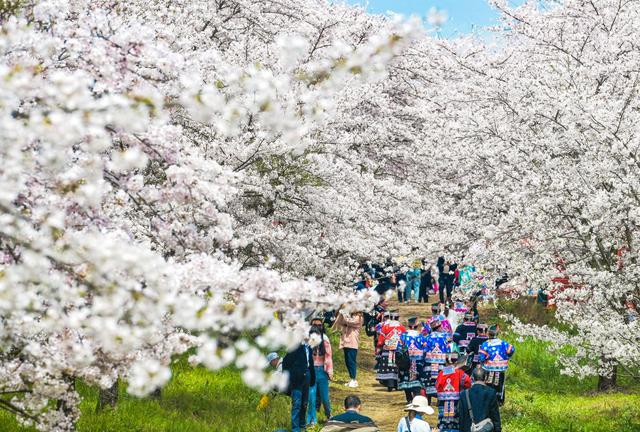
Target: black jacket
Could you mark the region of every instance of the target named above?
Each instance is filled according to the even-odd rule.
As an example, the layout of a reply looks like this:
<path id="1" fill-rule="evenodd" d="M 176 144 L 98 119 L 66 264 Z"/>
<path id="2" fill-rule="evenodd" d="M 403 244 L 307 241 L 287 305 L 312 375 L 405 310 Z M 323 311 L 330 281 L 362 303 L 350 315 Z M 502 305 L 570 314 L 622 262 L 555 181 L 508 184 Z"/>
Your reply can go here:
<path id="1" fill-rule="evenodd" d="M 479 351 L 481 345 L 488 340 L 488 336 L 484 335 L 483 336 L 477 335 L 476 335 L 470 342 L 467 348 L 467 352 L 469 353 L 473 352 L 474 355 L 478 355 Z"/>
<path id="2" fill-rule="evenodd" d="M 287 353 L 283 359 L 282 367 L 283 371 L 289 372 L 289 390 L 301 388 L 305 385 L 305 375 L 308 373 L 310 377 L 310 386 L 315 385 L 315 370 L 313 365 L 313 361 L 311 348 L 301 343 L 294 351 Z"/>
<path id="3" fill-rule="evenodd" d="M 495 390 L 485 385 L 476 383 L 468 390 L 462 392 L 460 397 L 459 414 L 461 432 L 470 432 L 471 428 L 471 418 L 469 414 L 469 407 L 467 403 L 466 393 L 469 392 L 469 397 L 473 411 L 473 416 L 476 423 L 480 422 L 486 418 L 490 418 L 494 425 L 494 432 L 501 432 L 501 422 L 498 404 L 498 399 Z"/>

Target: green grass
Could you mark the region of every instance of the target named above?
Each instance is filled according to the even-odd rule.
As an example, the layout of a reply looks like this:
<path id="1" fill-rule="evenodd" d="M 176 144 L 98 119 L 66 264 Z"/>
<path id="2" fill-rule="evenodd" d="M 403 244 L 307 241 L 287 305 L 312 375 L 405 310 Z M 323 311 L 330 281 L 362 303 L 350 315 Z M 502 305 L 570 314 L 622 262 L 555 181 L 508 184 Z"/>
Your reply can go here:
<path id="1" fill-rule="evenodd" d="M 262 395 L 244 386 L 236 370 L 229 368 L 213 373 L 202 368 L 192 368 L 180 361 L 173 368 L 174 375 L 169 385 L 163 389 L 161 399 L 140 399 L 127 394 L 121 386 L 117 409 L 106 409 L 98 414 L 94 413 L 98 394 L 98 389 L 78 384 L 78 389 L 83 398 L 81 406 L 82 415 L 77 427 L 78 431 L 126 432 L 235 432 L 239 431 L 262 432 L 285 428 L 290 422 L 289 410 L 290 400 L 285 396 L 276 396 L 265 411 L 256 409 Z M 23 431 L 13 417 L 5 412 L 0 410 L 0 432 L 8 432 Z"/>

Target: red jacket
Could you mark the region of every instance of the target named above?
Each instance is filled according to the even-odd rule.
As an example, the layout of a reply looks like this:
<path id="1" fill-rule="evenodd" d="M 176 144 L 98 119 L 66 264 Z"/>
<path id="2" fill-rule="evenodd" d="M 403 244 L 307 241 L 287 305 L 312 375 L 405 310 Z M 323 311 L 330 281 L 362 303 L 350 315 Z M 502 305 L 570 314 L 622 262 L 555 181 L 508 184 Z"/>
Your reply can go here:
<path id="1" fill-rule="evenodd" d="M 453 366 L 448 366 L 441 370 L 438 374 L 435 387 L 436 387 L 437 395 L 438 400 L 460 400 L 460 392 L 464 389 L 471 387 L 471 380 L 470 376 L 460 369 L 457 369 Z"/>

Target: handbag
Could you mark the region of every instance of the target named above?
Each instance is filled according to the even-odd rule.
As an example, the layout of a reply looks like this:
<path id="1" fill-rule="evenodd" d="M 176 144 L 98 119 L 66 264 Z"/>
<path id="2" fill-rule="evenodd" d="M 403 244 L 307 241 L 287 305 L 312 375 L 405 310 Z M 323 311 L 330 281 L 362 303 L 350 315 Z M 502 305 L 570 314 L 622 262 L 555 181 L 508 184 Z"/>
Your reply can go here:
<path id="1" fill-rule="evenodd" d="M 472 407 L 469 396 L 470 391 L 466 389 L 465 395 L 468 406 L 469 413 L 472 423 L 470 428 L 471 432 L 494 432 L 494 426 L 492 421 L 489 417 L 477 423 L 476 424 L 475 420 L 473 416 Z"/>

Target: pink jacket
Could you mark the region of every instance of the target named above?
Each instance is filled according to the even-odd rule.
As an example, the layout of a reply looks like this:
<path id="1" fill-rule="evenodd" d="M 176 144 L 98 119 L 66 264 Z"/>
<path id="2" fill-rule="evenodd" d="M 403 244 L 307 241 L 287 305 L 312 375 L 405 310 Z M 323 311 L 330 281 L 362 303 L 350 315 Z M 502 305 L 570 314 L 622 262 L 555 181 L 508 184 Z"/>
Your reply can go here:
<path id="1" fill-rule="evenodd" d="M 335 323 L 335 328 L 341 333 L 339 349 L 348 348 L 358 349 L 359 347 L 360 331 L 363 324 L 363 319 L 362 315 L 351 317 L 347 317 L 340 313 L 339 313 Z"/>
<path id="2" fill-rule="evenodd" d="M 329 339 L 325 336 L 323 341 L 325 349 L 325 355 L 323 356 L 319 355 L 318 349 L 313 349 L 313 358 L 314 366 L 323 366 L 324 370 L 329 376 L 333 376 L 333 371 L 332 350 L 331 345 Z"/>

